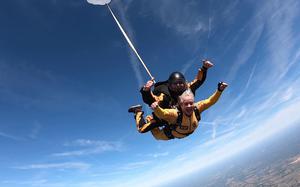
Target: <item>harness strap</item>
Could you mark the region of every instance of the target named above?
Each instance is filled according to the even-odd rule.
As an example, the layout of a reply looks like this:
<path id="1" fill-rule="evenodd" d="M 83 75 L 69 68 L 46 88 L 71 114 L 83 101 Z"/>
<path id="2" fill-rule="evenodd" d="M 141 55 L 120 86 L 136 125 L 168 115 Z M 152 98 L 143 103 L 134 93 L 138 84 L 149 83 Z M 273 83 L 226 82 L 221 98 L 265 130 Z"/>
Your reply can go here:
<path id="1" fill-rule="evenodd" d="M 196 118 L 198 121 L 198 123 L 201 119 L 201 117 L 199 109 L 196 107 L 195 106 L 194 110 Z"/>
<path id="2" fill-rule="evenodd" d="M 179 134 L 184 135 L 186 136 L 184 137 L 188 136 L 194 132 L 195 131 L 193 131 L 189 133 L 181 133 L 175 130 L 173 130 Z M 183 136 L 182 138 L 184 138 Z"/>
<path id="3" fill-rule="evenodd" d="M 173 136 L 172 131 L 170 127 L 170 125 L 169 127 L 168 125 L 164 127 L 163 130 L 164 134 L 170 139 L 174 139 L 176 137 Z"/>
<path id="4" fill-rule="evenodd" d="M 183 115 L 181 111 L 179 109 L 177 113 L 178 115 L 177 119 L 176 124 L 173 125 L 179 126 L 183 125 L 182 124 Z M 176 130 L 176 127 L 175 128 Z"/>
<path id="5" fill-rule="evenodd" d="M 178 116 L 177 120 L 176 125 L 181 126 L 182 124 L 183 115 L 181 111 L 179 109 L 178 112 Z M 195 115 L 197 120 L 200 121 L 201 119 L 200 112 L 196 106 L 194 108 Z"/>
<path id="6" fill-rule="evenodd" d="M 179 109 L 178 111 L 178 115 L 177 119 L 176 124 L 172 124 L 168 125 L 163 128 L 165 134 L 169 139 L 173 139 L 175 138 L 173 134 L 172 135 L 172 131 L 174 131 L 179 134 L 186 136 L 184 137 L 188 136 L 194 132 L 195 131 L 193 131 L 189 133 L 181 133 L 176 130 L 176 129 L 179 125 L 179 128 L 182 124 L 183 115 L 181 111 Z M 200 112 L 197 107 L 194 107 L 195 116 L 199 122 L 201 118 L 200 113 Z"/>

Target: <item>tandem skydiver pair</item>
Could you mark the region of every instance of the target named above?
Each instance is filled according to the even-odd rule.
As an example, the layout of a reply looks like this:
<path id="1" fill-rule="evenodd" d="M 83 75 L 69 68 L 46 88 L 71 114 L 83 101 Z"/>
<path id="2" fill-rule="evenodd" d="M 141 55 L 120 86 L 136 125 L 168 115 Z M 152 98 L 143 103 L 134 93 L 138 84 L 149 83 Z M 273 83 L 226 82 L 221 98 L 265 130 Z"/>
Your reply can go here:
<path id="1" fill-rule="evenodd" d="M 207 70 L 214 65 L 208 60 L 202 60 L 203 65 L 198 71 L 196 78 L 192 82 L 188 83 L 182 73 L 176 72 L 171 73 L 167 81 L 159 82 L 154 84 L 153 80 L 148 81 L 140 90 L 143 100 L 147 104 L 151 107 L 153 111 L 152 115 L 149 115 L 144 119 L 141 105 L 136 105 L 129 108 L 128 112 L 131 112 L 135 114 L 136 125 L 138 132 L 143 133 L 151 131 L 152 135 L 158 140 L 168 140 L 176 138 L 183 138 L 193 133 L 198 126 L 198 124 L 201 119 L 201 113 L 217 102 L 223 91 L 228 85 L 223 82 L 218 83 L 217 89 L 214 94 L 207 99 L 195 103 L 194 98 L 196 91 L 204 82 L 206 80 Z M 153 92 L 150 90 L 154 86 Z"/>

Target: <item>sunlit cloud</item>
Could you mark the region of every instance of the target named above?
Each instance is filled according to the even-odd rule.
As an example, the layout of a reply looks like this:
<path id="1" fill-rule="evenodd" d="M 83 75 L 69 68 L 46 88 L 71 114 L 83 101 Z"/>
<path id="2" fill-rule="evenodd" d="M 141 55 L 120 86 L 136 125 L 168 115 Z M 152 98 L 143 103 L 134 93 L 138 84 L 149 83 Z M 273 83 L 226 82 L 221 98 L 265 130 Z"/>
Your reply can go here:
<path id="1" fill-rule="evenodd" d="M 28 136 L 33 139 L 36 139 L 42 127 L 42 126 L 37 120 L 34 124 L 34 125 L 29 135 Z"/>
<path id="2" fill-rule="evenodd" d="M 238 72 L 241 67 L 247 63 L 250 58 L 251 58 L 255 51 L 256 46 L 263 32 L 264 25 L 262 24 L 264 23 L 256 23 L 255 21 L 253 21 L 253 25 L 257 25 L 256 26 L 253 31 L 252 29 L 250 36 L 247 39 L 243 45 L 242 49 L 239 51 L 237 57 L 236 55 L 236 59 L 232 65 L 231 63 L 231 68 L 226 79 L 230 84 L 234 79 L 235 79 Z"/>
<path id="3" fill-rule="evenodd" d="M 251 91 L 249 90 L 248 90 L 250 85 L 252 82 L 255 72 L 257 66 L 257 62 L 253 67 L 249 76 L 248 75 L 248 79 L 243 89 L 242 88 L 242 92 L 238 94 L 238 96 L 231 101 L 230 105 L 226 107 L 226 111 L 231 111 L 239 102 L 242 99 L 248 96 Z"/>
<path id="4" fill-rule="evenodd" d="M 282 93 L 282 101 L 285 102 L 293 98 L 293 97 L 295 93 L 294 89 L 295 88 L 291 87 L 289 88 Z"/>
<path id="5" fill-rule="evenodd" d="M 40 179 L 40 180 L 20 181 L 4 181 L 0 182 L 1 183 L 5 185 L 12 185 L 10 184 L 22 186 L 24 185 L 29 186 L 27 185 L 32 186 L 42 186 L 48 183 L 49 182 L 45 179 Z"/>
<path id="6" fill-rule="evenodd" d="M 160 153 L 154 153 L 147 155 L 154 158 L 155 158 L 168 156 L 169 154 L 169 152 L 164 152 Z"/>
<path id="7" fill-rule="evenodd" d="M 138 154 L 138 156 L 148 158 L 146 157 L 156 158 L 161 157 L 165 157 L 169 155 L 169 152 L 167 151 L 163 152 L 159 152 L 144 154 Z"/>
<path id="8" fill-rule="evenodd" d="M 89 168 L 90 166 L 90 165 L 85 163 L 79 162 L 67 162 L 63 163 L 55 163 L 39 164 L 35 164 L 23 166 L 12 167 L 15 169 L 25 170 L 38 169 L 57 169 L 61 170 L 68 169 L 75 169 L 84 170 Z"/>
<path id="9" fill-rule="evenodd" d="M 295 52 L 294 56 L 292 56 L 290 61 L 286 62 L 288 63 L 283 71 L 283 73 L 279 75 L 279 77 L 277 78 L 281 79 L 296 65 L 296 63 L 300 61 L 300 49 L 297 49 L 296 54 Z"/>
<path id="10" fill-rule="evenodd" d="M 298 156 L 295 158 L 294 159 L 290 164 L 296 164 L 300 163 L 300 156 Z"/>
<path id="11" fill-rule="evenodd" d="M 196 34 L 197 34 L 208 31 L 207 21 L 206 18 L 201 17 L 199 16 L 199 12 L 200 11 L 195 8 L 193 8 L 196 2 L 192 2 L 172 1 L 161 1 L 160 6 L 156 7 L 158 10 L 157 12 L 160 17 L 161 21 L 165 26 L 170 28 L 177 32 L 179 34 L 184 35 L 190 37 L 192 34 L 194 38 Z"/>
<path id="12" fill-rule="evenodd" d="M 140 162 L 135 162 L 129 163 L 124 165 L 119 168 L 121 170 L 131 170 L 141 168 L 149 164 L 151 162 L 149 161 L 142 161 Z"/>
<path id="13" fill-rule="evenodd" d="M 295 36 L 291 29 L 291 25 L 295 24 L 296 18 L 299 14 L 296 10 L 300 5 L 294 1 L 289 1 L 282 6 L 282 1 L 276 1 L 272 6 L 268 3 L 258 7 L 249 22 L 236 34 L 236 38 L 244 39 L 245 28 L 251 27 L 250 34 L 246 39 L 244 45 L 237 53 L 236 58 L 227 76 L 226 80 L 231 80 L 233 85 L 240 76 L 243 67 L 247 64 L 248 68 L 250 63 L 255 63 L 252 68 L 242 90 L 240 85 L 237 92 L 237 88 L 233 86 L 229 88 L 230 94 L 229 93 L 230 101 L 224 111 L 219 111 L 224 114 L 229 112 L 235 115 L 228 120 L 229 124 L 233 124 L 251 120 L 268 113 L 279 107 L 283 103 L 295 98 L 296 94 L 299 89 L 294 82 L 299 82 L 294 79 L 289 80 L 287 76 L 287 72 L 291 72 L 292 68 L 299 59 L 299 49 L 293 50 L 291 46 L 295 46 Z M 258 40 L 263 36 L 268 38 L 267 43 L 265 44 L 268 53 L 258 53 L 262 46 Z M 254 62 L 249 60 L 255 54 L 263 55 L 261 60 Z M 287 23 L 281 25 L 282 19 L 286 19 Z M 291 11 L 288 7 L 294 4 L 295 6 Z M 217 129 L 213 129 L 213 138 L 215 134 Z M 284 56 L 284 58 L 277 58 L 278 55 Z M 290 73 L 289 77 L 295 76 Z M 243 69 L 243 79 L 245 72 Z M 225 119 L 230 116 L 226 115 Z M 241 108 L 243 112 L 241 116 Z M 283 45 L 284 42 L 288 45 Z M 215 125 L 212 127 L 219 127 Z M 272 19 L 267 18 L 272 17 Z"/>
<path id="14" fill-rule="evenodd" d="M 269 56 L 269 62 L 273 67 L 273 76 L 270 78 L 278 78 L 278 75 L 282 75 L 286 68 L 289 63 L 289 59 L 291 59 L 291 52 L 297 43 L 294 39 L 296 36 L 292 29 L 294 24 L 298 19 L 299 13 L 299 2 L 295 1 L 286 1 L 284 4 L 280 1 L 274 1 L 271 6 L 265 6 L 264 11 L 270 14 L 273 19 L 267 19 L 268 28 L 267 26 L 268 37 L 267 41 Z"/>
<path id="15" fill-rule="evenodd" d="M 233 46 L 233 44 L 240 40 L 244 41 L 242 48 L 238 49 L 236 58 L 232 64 L 226 80 L 230 82 L 234 80 L 239 74 L 241 69 L 248 61 L 254 54 L 261 55 L 264 60 L 263 64 L 258 66 L 265 68 L 259 71 L 264 74 L 256 75 L 264 78 L 266 82 L 274 79 L 278 80 L 285 76 L 289 69 L 295 61 L 292 59 L 293 55 L 293 49 L 296 45 L 296 36 L 293 32 L 292 29 L 299 13 L 298 8 L 300 4 L 295 1 L 288 1 L 284 4 L 280 1 L 274 1 L 272 5 L 267 2 L 263 3 L 260 7 L 256 7 L 256 10 L 249 21 L 244 26 L 244 27 L 237 32 L 235 37 L 224 51 L 229 52 L 229 48 L 236 50 Z M 267 39 L 266 44 L 262 45 L 259 40 L 263 34 Z M 257 50 L 263 49 L 267 53 L 262 54 Z M 267 46 L 264 48 L 261 46 Z M 265 86 L 265 83 L 261 84 Z"/>
<path id="16" fill-rule="evenodd" d="M 53 153 L 52 156 L 78 156 L 94 154 L 98 154 L 109 151 L 121 151 L 123 147 L 123 144 L 120 142 L 113 142 L 105 141 L 93 140 L 83 139 L 79 139 L 72 142 L 68 142 L 64 144 L 64 146 L 69 147 L 74 147 L 76 148 L 81 147 L 85 147 L 82 149 L 76 150 L 58 153 Z"/>
<path id="17" fill-rule="evenodd" d="M 16 140 L 19 141 L 17 140 L 22 140 L 24 139 L 13 135 L 12 135 L 2 132 L 0 132 L 0 136 L 4 138 L 7 138 L 12 140 Z"/>

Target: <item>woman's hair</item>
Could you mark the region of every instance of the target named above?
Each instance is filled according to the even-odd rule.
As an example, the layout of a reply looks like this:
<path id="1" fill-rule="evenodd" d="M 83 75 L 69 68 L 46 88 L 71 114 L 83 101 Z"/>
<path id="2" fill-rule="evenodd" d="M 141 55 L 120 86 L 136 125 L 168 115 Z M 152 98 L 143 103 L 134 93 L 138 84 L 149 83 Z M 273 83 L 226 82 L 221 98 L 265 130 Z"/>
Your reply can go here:
<path id="1" fill-rule="evenodd" d="M 185 90 L 178 98 L 179 103 L 181 103 L 184 99 L 184 98 L 188 96 L 193 97 L 194 100 L 194 95 L 192 91 L 189 89 Z"/>

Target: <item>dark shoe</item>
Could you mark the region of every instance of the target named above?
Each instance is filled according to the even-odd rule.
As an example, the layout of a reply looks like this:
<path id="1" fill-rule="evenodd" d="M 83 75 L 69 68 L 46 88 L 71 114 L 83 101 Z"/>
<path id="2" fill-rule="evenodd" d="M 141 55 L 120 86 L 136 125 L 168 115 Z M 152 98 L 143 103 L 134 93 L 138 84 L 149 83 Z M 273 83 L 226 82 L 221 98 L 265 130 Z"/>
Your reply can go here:
<path id="1" fill-rule="evenodd" d="M 133 105 L 135 106 L 131 106 L 128 110 L 129 113 L 136 113 L 140 111 L 142 111 L 142 105 Z"/>

